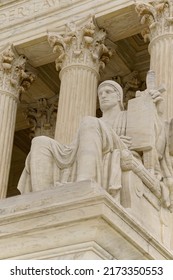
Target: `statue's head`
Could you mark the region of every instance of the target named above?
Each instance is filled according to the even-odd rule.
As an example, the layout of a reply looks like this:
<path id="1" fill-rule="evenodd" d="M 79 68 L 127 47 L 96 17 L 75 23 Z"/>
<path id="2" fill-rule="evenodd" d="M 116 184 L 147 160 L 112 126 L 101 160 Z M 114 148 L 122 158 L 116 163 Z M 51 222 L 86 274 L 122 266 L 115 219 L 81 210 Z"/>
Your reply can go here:
<path id="1" fill-rule="evenodd" d="M 100 109 L 103 111 L 115 107 L 116 105 L 120 105 L 119 106 L 122 111 L 124 109 L 123 102 L 123 91 L 121 86 L 116 82 L 112 80 L 106 80 L 99 85 L 98 90 L 98 94 L 100 105 Z"/>

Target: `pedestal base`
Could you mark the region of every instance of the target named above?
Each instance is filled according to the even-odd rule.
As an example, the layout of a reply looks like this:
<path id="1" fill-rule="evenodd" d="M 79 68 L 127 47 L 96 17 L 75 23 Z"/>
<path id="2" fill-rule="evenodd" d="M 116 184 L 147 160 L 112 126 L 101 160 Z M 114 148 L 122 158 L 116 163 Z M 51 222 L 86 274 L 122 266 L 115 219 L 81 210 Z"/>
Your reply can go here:
<path id="1" fill-rule="evenodd" d="M 131 171 L 123 172 L 122 181 L 123 187 L 121 190 L 121 205 L 126 208 L 126 211 L 137 221 L 150 233 L 160 242 L 169 248 L 173 247 L 173 239 L 172 241 L 173 233 L 173 214 L 167 208 L 163 208 L 160 201 L 142 182 L 138 176 Z"/>
<path id="2" fill-rule="evenodd" d="M 2 200 L 0 204 L 0 259 L 101 259 L 119 259 L 123 260 L 128 259 L 173 259 L 173 255 L 170 250 L 155 238 L 146 228 L 145 223 L 142 225 L 134 218 L 105 191 L 96 184 L 89 181 L 70 184 L 44 191 L 27 194 Z"/>

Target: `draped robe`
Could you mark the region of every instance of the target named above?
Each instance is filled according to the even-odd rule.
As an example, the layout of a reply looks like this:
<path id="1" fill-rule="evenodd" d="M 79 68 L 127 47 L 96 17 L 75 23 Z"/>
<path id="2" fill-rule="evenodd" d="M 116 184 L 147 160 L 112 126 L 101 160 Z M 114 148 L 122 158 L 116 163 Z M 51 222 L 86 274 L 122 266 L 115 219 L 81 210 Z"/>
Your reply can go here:
<path id="1" fill-rule="evenodd" d="M 69 182 L 73 182 L 85 180 L 92 180 L 96 182 L 111 194 L 122 188 L 121 181 L 122 172 L 121 163 L 121 154 L 122 150 L 127 148 L 119 136 L 122 135 L 126 135 L 126 125 L 127 111 L 121 111 L 115 120 L 112 127 L 101 118 L 89 117 L 85 117 L 80 126 L 75 139 L 71 145 L 64 145 L 46 136 L 41 136 L 35 137 L 32 141 L 31 150 L 27 157 L 24 169 L 18 184 L 18 188 L 21 193 L 33 192 L 50 188 Z M 155 117 L 155 148 L 154 146 L 156 159 L 155 162 L 155 170 L 160 176 L 161 185 L 168 189 L 173 188 L 173 175 L 166 135 L 165 127 L 160 121 L 157 115 Z"/>
<path id="2" fill-rule="evenodd" d="M 118 135 L 125 135 L 126 123 L 126 111 L 121 111 L 115 121 L 112 127 L 101 118 L 89 117 L 85 117 L 81 124 L 76 137 L 72 144 L 68 146 L 60 143 L 46 136 L 41 136 L 35 137 L 32 141 L 31 150 L 27 157 L 24 170 L 23 171 L 18 184 L 18 188 L 21 193 L 31 192 L 46 189 L 63 183 L 80 181 L 86 179 L 90 179 L 95 181 L 108 191 L 113 189 L 117 190 L 121 188 L 121 177 L 120 154 L 121 145 L 124 145 Z"/>

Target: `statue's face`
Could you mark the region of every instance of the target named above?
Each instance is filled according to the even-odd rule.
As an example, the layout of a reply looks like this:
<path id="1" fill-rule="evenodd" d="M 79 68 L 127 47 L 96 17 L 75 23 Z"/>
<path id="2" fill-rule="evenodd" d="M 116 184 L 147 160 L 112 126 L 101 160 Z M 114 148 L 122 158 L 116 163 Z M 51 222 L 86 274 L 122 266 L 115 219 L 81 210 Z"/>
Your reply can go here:
<path id="1" fill-rule="evenodd" d="M 107 85 L 104 85 L 99 89 L 98 94 L 100 106 L 101 111 L 103 111 L 103 112 L 114 107 L 118 105 L 120 100 L 119 95 L 120 95 L 119 91 L 111 86 Z"/>

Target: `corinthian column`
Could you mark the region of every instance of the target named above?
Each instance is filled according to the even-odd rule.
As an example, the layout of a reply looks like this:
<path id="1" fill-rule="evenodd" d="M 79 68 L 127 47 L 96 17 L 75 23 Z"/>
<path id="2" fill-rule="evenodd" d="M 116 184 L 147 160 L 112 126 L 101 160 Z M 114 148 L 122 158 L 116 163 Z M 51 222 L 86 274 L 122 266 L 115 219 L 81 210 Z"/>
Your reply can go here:
<path id="1" fill-rule="evenodd" d="M 13 143 L 13 139 L 14 135 L 16 118 L 17 104 L 19 100 L 20 94 L 26 89 L 32 81 L 32 77 L 31 72 L 27 74 L 24 70 L 26 60 L 24 56 L 18 56 L 10 46 L 6 49 L 0 53 L 0 198 L 6 197 L 11 158 Z"/>
<path id="2" fill-rule="evenodd" d="M 101 68 L 104 68 L 106 63 L 111 55 L 111 51 L 104 45 L 104 41 L 106 34 L 103 30 L 99 30 L 91 17 L 88 22 L 84 23 L 80 26 L 74 23 L 67 24 L 64 34 L 50 33 L 48 38 L 50 45 L 54 48 L 53 51 L 58 53 L 58 57 L 56 60 L 56 67 L 57 71 L 61 70 L 60 73 L 61 84 L 57 118 L 55 133 L 55 139 L 65 144 L 71 143 L 79 126 L 81 120 L 85 115 L 95 116 L 96 112 L 97 88 L 99 77 L 99 72 Z"/>
<path id="3" fill-rule="evenodd" d="M 173 82 L 172 78 L 173 68 L 173 0 L 156 0 L 149 3 L 141 3 L 141 2 L 136 5 L 136 10 L 140 17 L 142 24 L 147 24 L 147 28 L 143 29 L 143 35 L 145 40 L 149 39 L 150 42 L 149 47 L 149 52 L 151 56 L 150 63 L 150 69 L 155 71 L 156 77 L 156 82 L 157 86 L 164 83 L 167 93 L 165 97 L 165 117 L 168 119 L 173 116 Z"/>

